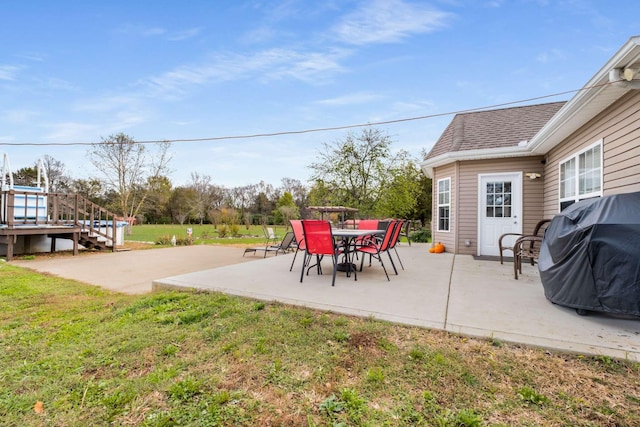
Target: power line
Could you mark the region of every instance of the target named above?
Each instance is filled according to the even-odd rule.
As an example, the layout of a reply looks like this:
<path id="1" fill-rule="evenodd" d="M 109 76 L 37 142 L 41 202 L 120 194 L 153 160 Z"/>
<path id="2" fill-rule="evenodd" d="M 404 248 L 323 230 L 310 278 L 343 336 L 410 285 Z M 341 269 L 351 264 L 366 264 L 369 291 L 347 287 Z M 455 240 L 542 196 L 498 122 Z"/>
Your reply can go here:
<path id="1" fill-rule="evenodd" d="M 422 120 L 451 115 L 482 111 L 487 110 L 560 96 L 578 92 L 611 84 L 610 81 L 602 84 L 540 96 L 514 101 L 474 108 L 462 110 L 390 120 L 348 125 L 298 130 L 241 135 L 233 135 L 213 137 L 184 139 L 147 140 L 141 141 L 134 141 L 134 143 L 141 144 L 164 143 L 199 142 L 241 139 L 250 139 L 279 136 L 293 135 L 351 129 L 363 127 L 385 125 L 405 122 Z M 110 142 L 104 141 L 98 142 L 74 142 L 66 143 L 62 142 L 36 143 L 0 142 L 0 146 L 84 146 L 102 144 L 107 144 Z"/>

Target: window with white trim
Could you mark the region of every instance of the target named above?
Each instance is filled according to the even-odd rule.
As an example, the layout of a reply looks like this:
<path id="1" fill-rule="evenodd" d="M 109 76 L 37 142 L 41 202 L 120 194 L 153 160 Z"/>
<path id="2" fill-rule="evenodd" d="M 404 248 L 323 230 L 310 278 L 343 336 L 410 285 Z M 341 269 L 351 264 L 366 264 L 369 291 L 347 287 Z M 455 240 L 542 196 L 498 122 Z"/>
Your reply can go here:
<path id="1" fill-rule="evenodd" d="M 438 180 L 437 217 L 437 227 L 438 231 L 450 231 L 450 210 L 451 188 L 451 178 L 446 178 Z"/>
<path id="2" fill-rule="evenodd" d="M 602 165 L 603 161 L 602 156 L 602 140 L 559 163 L 559 193 L 560 211 L 578 201 L 590 198 L 602 196 L 602 188 L 603 174 Z"/>

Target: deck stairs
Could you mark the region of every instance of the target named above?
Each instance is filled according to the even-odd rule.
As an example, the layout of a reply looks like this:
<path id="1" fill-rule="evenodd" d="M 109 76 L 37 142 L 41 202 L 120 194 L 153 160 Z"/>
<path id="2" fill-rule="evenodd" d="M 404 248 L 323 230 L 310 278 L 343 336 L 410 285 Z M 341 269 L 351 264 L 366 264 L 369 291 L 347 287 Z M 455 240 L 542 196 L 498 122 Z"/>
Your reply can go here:
<path id="1" fill-rule="evenodd" d="M 112 242 L 107 240 L 103 238 L 98 235 L 92 235 L 89 230 L 81 230 L 78 243 L 87 249 L 104 250 L 114 250 L 114 246 Z"/>

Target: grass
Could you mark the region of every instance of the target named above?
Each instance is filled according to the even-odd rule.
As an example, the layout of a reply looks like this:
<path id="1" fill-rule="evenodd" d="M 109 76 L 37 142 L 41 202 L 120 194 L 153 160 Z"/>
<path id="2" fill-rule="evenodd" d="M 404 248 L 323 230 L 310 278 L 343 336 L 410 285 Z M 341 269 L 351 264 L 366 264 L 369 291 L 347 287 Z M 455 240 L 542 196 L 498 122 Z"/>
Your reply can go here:
<path id="1" fill-rule="evenodd" d="M 164 224 L 154 225 L 151 224 L 131 226 L 131 234 L 125 234 L 125 242 L 155 242 L 162 237 L 170 237 L 175 235 L 177 239 L 187 237 L 187 228 L 192 228 L 192 237 L 195 244 L 246 245 L 264 244 L 265 238 L 262 226 L 257 226 L 253 225 L 248 228 L 244 226 L 238 226 L 238 235 L 222 238 L 218 237 L 218 231 L 212 224 L 196 225 L 186 224 L 187 225 Z M 283 238 L 286 232 L 291 230 L 282 225 L 270 225 L 279 239 Z M 400 240 L 407 240 L 403 235 Z"/>
<path id="2" fill-rule="evenodd" d="M 217 244 L 228 245 L 264 243 L 265 238 L 262 226 L 251 226 L 248 228 L 244 226 L 238 226 L 238 236 L 222 238 L 218 237 L 218 231 L 212 224 L 187 224 L 183 225 L 167 224 L 149 225 L 148 224 L 131 227 L 131 234 L 125 235 L 125 241 L 155 242 L 163 236 L 176 236 L 176 238 L 187 238 L 187 228 L 192 228 L 194 244 Z M 286 231 L 284 225 L 271 225 L 278 237 L 282 238 Z"/>
<path id="3" fill-rule="evenodd" d="M 603 357 L 585 357 L 468 338 L 431 330 L 212 293 L 158 292 L 140 296 L 120 295 L 68 280 L 39 274 L 7 264 L 0 265 L 0 418 L 6 426 L 97 426 L 120 425 L 156 426 L 271 425 L 334 426 L 403 426 L 558 425 L 601 426 L 640 425 L 640 364 Z"/>

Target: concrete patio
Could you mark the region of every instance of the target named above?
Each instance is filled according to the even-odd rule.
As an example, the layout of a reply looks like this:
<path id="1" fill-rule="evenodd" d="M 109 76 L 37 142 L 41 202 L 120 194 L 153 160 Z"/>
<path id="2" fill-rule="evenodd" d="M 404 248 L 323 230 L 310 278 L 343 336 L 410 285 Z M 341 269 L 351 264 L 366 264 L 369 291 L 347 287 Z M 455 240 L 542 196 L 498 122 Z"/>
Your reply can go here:
<path id="1" fill-rule="evenodd" d="M 513 278 L 512 263 L 473 259 L 470 255 L 430 254 L 426 244 L 401 245 L 398 249 L 405 268 L 396 276 L 388 265 L 391 281 L 387 282 L 380 264 L 375 259 L 371 268 L 366 265 L 356 281 L 339 272 L 335 287 L 331 287 L 331 260 L 323 261 L 324 275 L 317 275 L 314 269 L 300 284 L 301 253 L 296 260 L 293 271 L 289 271 L 293 254 L 283 255 L 152 280 L 154 289 L 194 289 L 220 292 L 268 301 L 276 301 L 334 312 L 368 317 L 411 325 L 444 330 L 459 334 L 482 337 L 575 353 L 605 356 L 640 361 L 640 319 L 615 317 L 595 313 L 588 316 L 578 316 L 574 310 L 552 304 L 545 298 L 536 266 L 525 265 L 519 281 Z"/>

